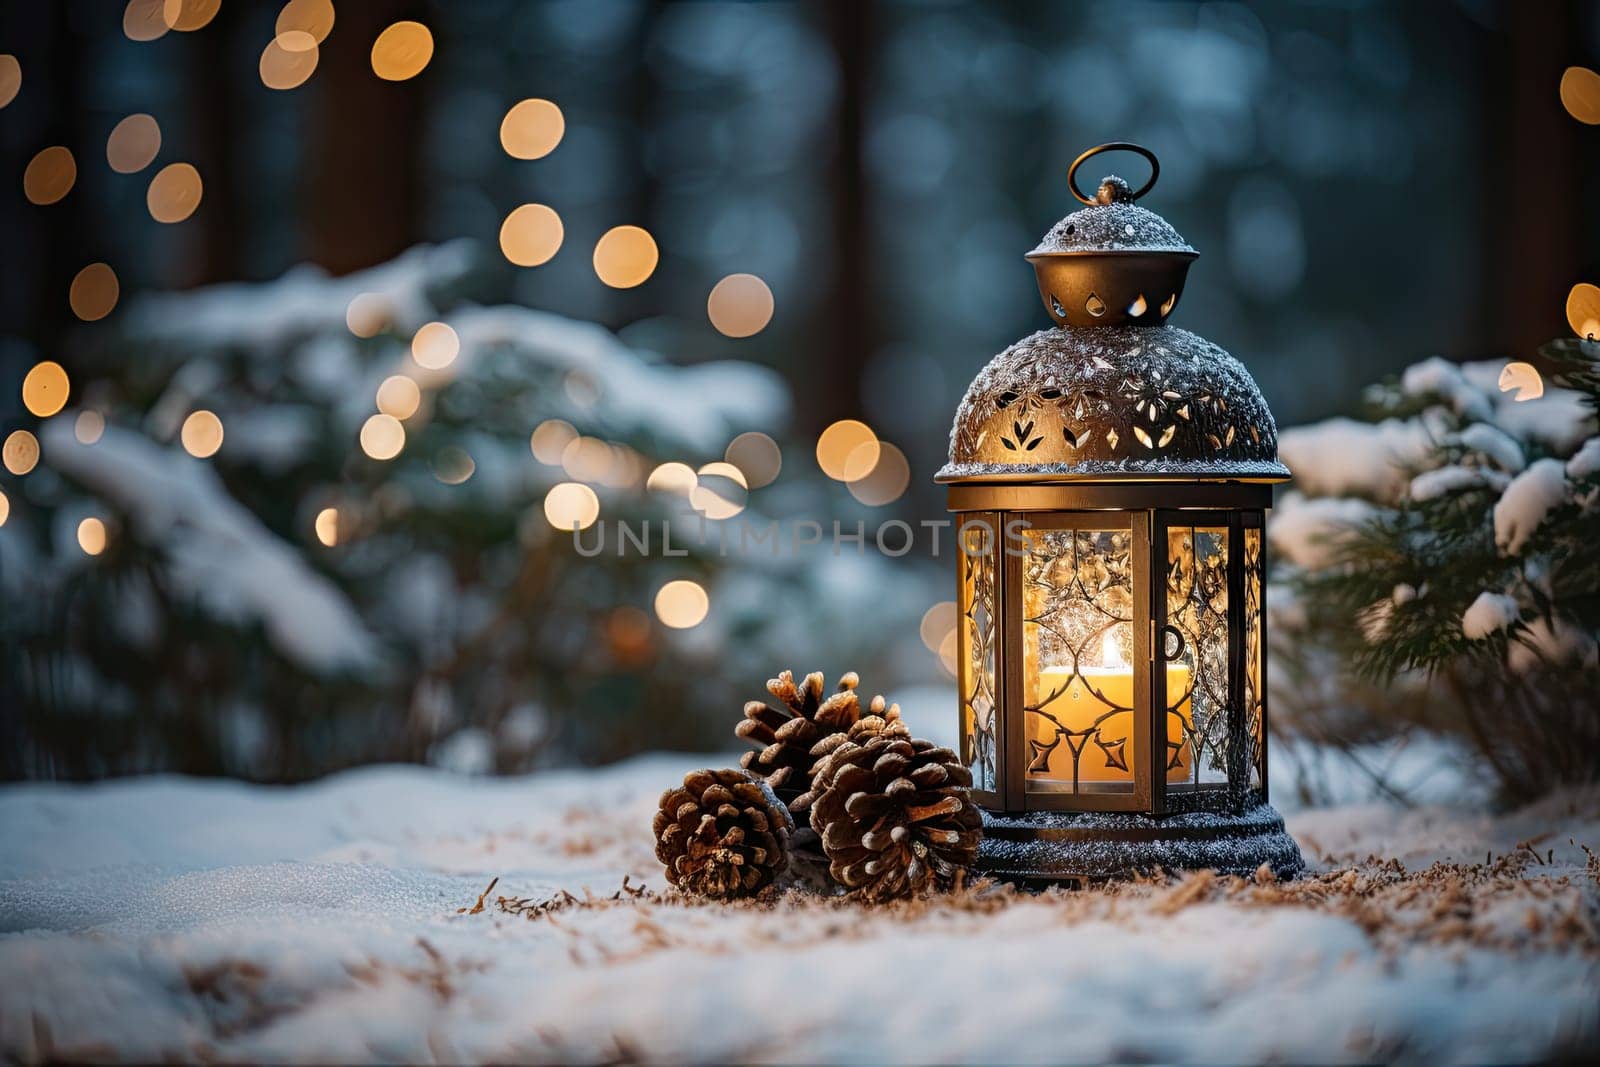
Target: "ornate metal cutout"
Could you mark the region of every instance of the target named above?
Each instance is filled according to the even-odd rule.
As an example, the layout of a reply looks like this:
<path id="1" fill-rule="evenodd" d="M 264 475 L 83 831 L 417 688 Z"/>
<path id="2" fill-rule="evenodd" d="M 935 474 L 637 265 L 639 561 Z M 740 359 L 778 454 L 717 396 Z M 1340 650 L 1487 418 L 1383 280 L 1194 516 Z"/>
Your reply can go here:
<path id="1" fill-rule="evenodd" d="M 958 673 L 962 706 L 962 757 L 972 774 L 974 789 L 995 790 L 998 786 L 996 759 L 996 629 L 997 625 L 995 540 L 991 527 L 979 524 L 962 531 L 962 550 L 958 555 L 960 574 Z"/>

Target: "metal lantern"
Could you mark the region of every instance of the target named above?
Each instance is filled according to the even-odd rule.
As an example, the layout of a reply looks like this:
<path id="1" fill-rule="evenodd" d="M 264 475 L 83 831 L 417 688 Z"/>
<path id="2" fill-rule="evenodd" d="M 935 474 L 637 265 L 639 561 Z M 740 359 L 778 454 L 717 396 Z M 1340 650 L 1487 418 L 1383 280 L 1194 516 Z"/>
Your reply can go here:
<path id="1" fill-rule="evenodd" d="M 1164 219 L 1134 203 L 1155 184 L 1160 165 L 1146 148 L 1119 142 L 1087 150 L 1068 170 L 1068 185 L 1085 207 L 1058 222 L 1030 255 L 1045 306 L 1058 326 L 1022 339 L 993 359 L 971 384 L 954 420 L 948 463 L 939 474 L 958 526 L 958 671 L 962 748 L 986 822 L 979 866 L 1017 881 L 1090 881 L 1157 868 L 1210 868 L 1247 875 L 1266 863 L 1282 878 L 1302 869 L 1301 854 L 1268 800 L 1264 523 L 1274 485 L 1290 477 L 1277 455 L 1274 420 L 1247 370 L 1218 345 L 1168 323 L 1196 253 Z M 1152 177 L 1137 193 L 1117 177 L 1105 177 L 1092 200 L 1077 189 L 1076 171 L 1089 157 L 1110 149 L 1132 150 L 1149 160 Z"/>

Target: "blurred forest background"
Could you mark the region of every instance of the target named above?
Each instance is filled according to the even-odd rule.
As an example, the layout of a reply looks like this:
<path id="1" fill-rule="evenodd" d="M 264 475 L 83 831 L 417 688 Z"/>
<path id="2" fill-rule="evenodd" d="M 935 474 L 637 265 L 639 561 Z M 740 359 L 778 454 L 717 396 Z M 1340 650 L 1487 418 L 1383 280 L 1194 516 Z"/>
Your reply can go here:
<path id="1" fill-rule="evenodd" d="M 1023 255 L 1072 202 L 1065 165 L 1089 144 L 1131 139 L 1161 156 L 1161 181 L 1147 202 L 1201 252 L 1176 323 L 1223 344 L 1253 371 L 1282 427 L 1355 408 L 1365 386 L 1434 353 L 1451 360 L 1526 359 L 1569 330 L 1562 302 L 1575 283 L 1600 277 L 1600 137 L 1564 109 L 1556 88 L 1568 66 L 1600 63 L 1600 3 L 1460 0 L 1419 3 L 673 3 L 632 0 L 290 3 L 201 0 L 19 0 L 0 8 L 0 52 L 15 58 L 14 96 L 0 110 L 0 228 L 7 246 L 0 310 L 0 432 L 37 434 L 43 457 L 3 472 L 0 777 L 82 777 L 165 769 L 286 781 L 380 758 L 498 771 L 724 743 L 740 702 L 780 668 L 860 670 L 869 689 L 941 684 L 949 561 L 817 552 L 794 559 L 729 559 L 702 545 L 685 560 L 579 559 L 556 528 L 569 507 L 638 520 L 683 507 L 645 477 L 663 462 L 705 471 L 741 433 L 781 447 L 782 472 L 765 488 L 749 469 L 693 511 L 875 523 L 943 517 L 943 493 L 932 484 L 964 386 L 993 353 L 1046 323 Z M 862 420 L 908 461 L 864 493 L 817 470 L 817 435 L 844 418 Z M 743 273 L 761 278 L 776 310 L 748 337 L 707 315 L 712 287 Z M 536 266 L 516 266 L 501 237 L 509 212 L 532 202 L 560 216 L 559 249 Z M 554 147 L 517 159 L 500 133 L 509 108 L 528 97 L 553 102 L 562 126 Z M 595 244 L 618 225 L 647 230 L 660 260 L 626 285 L 604 278 Z M 367 436 L 376 388 L 397 375 L 418 383 L 397 458 Z M 128 174 L 107 165 L 107 137 L 133 113 L 155 118 L 160 148 Z M 72 386 L 68 408 L 41 424 L 20 383 L 43 360 L 59 362 Z M 402 19 L 425 26 L 430 50 L 419 69 L 380 71 L 379 36 Z M 174 162 L 193 164 L 198 205 L 168 224 L 149 179 Z M 76 160 L 65 194 L 31 193 L 23 177 L 47 146 L 65 146 Z M 108 315 L 68 300 L 86 265 L 105 262 L 117 280 Z M 461 359 L 407 356 L 415 331 L 434 320 L 450 325 Z M 659 597 L 669 581 L 694 582 L 686 615 Z"/>

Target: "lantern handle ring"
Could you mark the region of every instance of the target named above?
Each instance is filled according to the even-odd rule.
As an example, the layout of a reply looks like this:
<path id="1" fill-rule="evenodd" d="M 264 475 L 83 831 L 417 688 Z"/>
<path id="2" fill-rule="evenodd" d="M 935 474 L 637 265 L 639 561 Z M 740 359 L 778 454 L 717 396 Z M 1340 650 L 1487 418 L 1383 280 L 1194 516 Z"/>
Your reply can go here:
<path id="1" fill-rule="evenodd" d="M 1183 657 L 1186 649 L 1186 644 L 1182 631 L 1168 623 L 1160 628 L 1161 641 L 1160 656 L 1164 661 L 1169 662 L 1175 661 Z M 1176 649 L 1169 654 L 1167 650 L 1169 637 L 1176 640 Z"/>
<path id="2" fill-rule="evenodd" d="M 1067 175 L 1069 187 L 1076 199 L 1088 206 L 1098 206 L 1111 201 L 1083 195 L 1075 183 L 1075 175 L 1081 165 L 1094 156 L 1108 151 L 1125 150 L 1143 156 L 1151 165 L 1151 174 L 1145 184 L 1135 192 L 1125 194 L 1125 199 L 1131 202 L 1147 194 L 1156 183 L 1160 172 L 1159 160 L 1152 151 L 1140 145 L 1129 142 L 1108 142 L 1088 149 L 1078 156 L 1070 166 Z"/>

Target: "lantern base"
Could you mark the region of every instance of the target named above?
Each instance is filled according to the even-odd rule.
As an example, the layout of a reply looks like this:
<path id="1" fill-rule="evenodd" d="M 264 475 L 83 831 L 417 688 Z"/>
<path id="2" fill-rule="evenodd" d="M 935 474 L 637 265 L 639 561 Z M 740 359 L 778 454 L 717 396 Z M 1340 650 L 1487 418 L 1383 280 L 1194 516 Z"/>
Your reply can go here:
<path id="1" fill-rule="evenodd" d="M 982 813 L 984 834 L 975 866 L 982 873 L 1022 885 L 1088 884 L 1162 870 L 1213 869 L 1223 874 L 1251 876 L 1265 863 L 1279 879 L 1295 878 L 1306 869 L 1300 850 L 1286 830 L 1281 815 L 1265 803 L 1239 814 L 1183 813 L 1157 817 L 1140 814 L 1081 812 Z"/>

